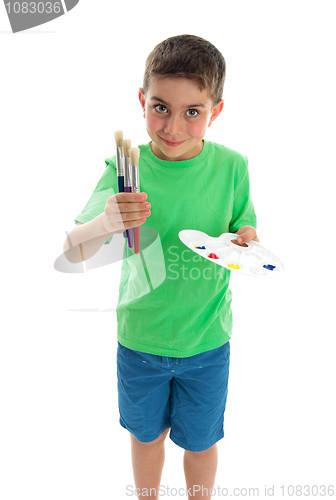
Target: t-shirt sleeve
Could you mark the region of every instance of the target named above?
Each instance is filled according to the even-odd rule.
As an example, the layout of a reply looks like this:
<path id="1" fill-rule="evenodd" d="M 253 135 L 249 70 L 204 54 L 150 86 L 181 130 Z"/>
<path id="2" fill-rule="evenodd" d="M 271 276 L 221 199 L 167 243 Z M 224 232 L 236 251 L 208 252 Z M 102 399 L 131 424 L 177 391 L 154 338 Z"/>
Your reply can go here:
<path id="1" fill-rule="evenodd" d="M 106 205 L 107 199 L 118 192 L 118 187 L 115 160 L 115 156 L 105 160 L 106 165 L 103 173 L 87 203 L 82 211 L 75 219 L 75 223 L 79 222 L 84 223 L 89 222 L 102 213 L 103 213 Z M 110 244 L 111 238 L 105 242 Z"/>
<path id="2" fill-rule="evenodd" d="M 250 182 L 248 168 L 248 161 L 247 157 L 243 157 L 243 161 L 240 168 L 236 170 L 239 178 L 234 190 L 234 197 L 232 215 L 229 227 L 229 231 L 233 233 L 237 232 L 240 227 L 248 225 L 257 228 L 257 220 L 252 200 L 250 189 Z"/>

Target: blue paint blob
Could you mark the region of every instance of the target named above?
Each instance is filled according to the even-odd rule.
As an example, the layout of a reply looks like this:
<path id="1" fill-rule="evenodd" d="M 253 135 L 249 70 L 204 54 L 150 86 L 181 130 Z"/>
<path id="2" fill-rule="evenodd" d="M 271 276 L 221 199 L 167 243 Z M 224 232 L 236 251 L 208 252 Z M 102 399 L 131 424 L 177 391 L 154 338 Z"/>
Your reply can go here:
<path id="1" fill-rule="evenodd" d="M 263 265 L 264 268 L 271 271 L 277 267 L 269 264 L 267 265 Z"/>
<path id="2" fill-rule="evenodd" d="M 200 249 L 206 249 L 206 247 L 204 246 L 195 246 L 195 248 Z"/>

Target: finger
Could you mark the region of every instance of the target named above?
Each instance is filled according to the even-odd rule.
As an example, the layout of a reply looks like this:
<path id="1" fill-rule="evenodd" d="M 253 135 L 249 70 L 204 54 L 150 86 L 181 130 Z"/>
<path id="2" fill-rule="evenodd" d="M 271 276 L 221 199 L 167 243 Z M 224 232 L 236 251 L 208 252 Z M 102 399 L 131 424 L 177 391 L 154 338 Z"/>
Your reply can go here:
<path id="1" fill-rule="evenodd" d="M 123 230 L 132 228 L 137 227 L 144 223 L 146 220 L 145 216 L 144 218 L 140 219 L 133 220 L 129 221 L 124 221 L 123 224 Z"/>
<path id="2" fill-rule="evenodd" d="M 147 202 L 143 202 L 141 203 L 119 203 L 117 206 L 113 207 L 113 212 L 115 212 L 119 211 L 122 215 L 127 214 L 135 214 L 139 212 L 149 211 L 151 207 L 151 204 Z"/>
<path id="3" fill-rule="evenodd" d="M 124 222 L 130 222 L 144 218 L 149 217 L 151 214 L 150 210 L 146 209 L 144 210 L 139 210 L 135 212 L 121 212 L 121 217 Z"/>
<path id="4" fill-rule="evenodd" d="M 256 232 L 255 228 L 251 227 L 247 227 L 237 238 L 237 240 L 239 244 L 247 243 L 252 240 L 256 237 Z"/>
<path id="5" fill-rule="evenodd" d="M 145 211 L 135 212 L 136 213 L 128 212 L 116 214 L 114 213 L 107 215 L 107 221 L 111 227 L 114 227 L 118 231 L 127 229 L 132 227 L 136 227 L 143 223 L 152 213 L 148 210 Z"/>
<path id="6" fill-rule="evenodd" d="M 117 193 L 109 198 L 110 199 L 119 203 L 132 203 L 145 201 L 148 197 L 147 193 L 143 192 L 141 193 L 137 193 L 131 192 L 133 193 L 123 192 L 119 192 L 121 193 Z"/>

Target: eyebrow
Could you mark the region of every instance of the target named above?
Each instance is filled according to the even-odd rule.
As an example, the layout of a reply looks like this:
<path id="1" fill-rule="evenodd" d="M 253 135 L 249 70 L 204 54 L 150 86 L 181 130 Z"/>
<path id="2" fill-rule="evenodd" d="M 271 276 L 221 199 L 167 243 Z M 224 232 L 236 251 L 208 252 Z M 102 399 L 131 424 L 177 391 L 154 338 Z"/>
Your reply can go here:
<path id="1" fill-rule="evenodd" d="M 184 107 L 188 108 L 192 108 L 201 107 L 205 108 L 206 106 L 204 104 L 200 103 L 198 104 L 194 104 L 186 106 Z M 154 100 L 156 100 L 162 103 L 167 106 L 169 106 L 169 104 L 167 103 L 162 99 L 158 97 L 154 96 L 153 96 L 149 99 Z"/>

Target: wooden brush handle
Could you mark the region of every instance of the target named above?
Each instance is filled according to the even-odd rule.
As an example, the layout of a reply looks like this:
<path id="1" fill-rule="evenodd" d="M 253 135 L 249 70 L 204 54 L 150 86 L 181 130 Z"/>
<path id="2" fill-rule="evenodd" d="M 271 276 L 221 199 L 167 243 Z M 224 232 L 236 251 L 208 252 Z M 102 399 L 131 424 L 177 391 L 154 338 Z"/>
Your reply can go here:
<path id="1" fill-rule="evenodd" d="M 139 227 L 135 227 L 134 229 L 133 227 L 134 241 L 134 252 L 135 254 L 139 254 L 140 238 L 140 229 Z"/>

